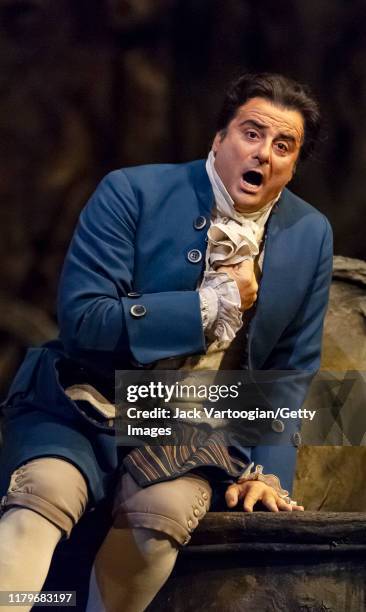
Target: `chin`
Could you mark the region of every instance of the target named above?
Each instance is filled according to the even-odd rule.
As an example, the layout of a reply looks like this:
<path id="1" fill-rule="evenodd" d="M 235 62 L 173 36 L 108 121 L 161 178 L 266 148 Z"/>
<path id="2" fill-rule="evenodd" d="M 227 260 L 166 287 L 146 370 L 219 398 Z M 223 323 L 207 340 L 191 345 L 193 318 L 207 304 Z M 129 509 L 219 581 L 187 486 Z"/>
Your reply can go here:
<path id="1" fill-rule="evenodd" d="M 234 207 L 237 212 L 242 213 L 249 213 L 258 211 L 261 207 L 262 206 L 256 205 L 251 205 L 245 204 L 247 205 L 235 205 Z"/>
<path id="2" fill-rule="evenodd" d="M 247 211 L 259 209 L 262 205 L 263 204 L 255 199 L 245 199 L 245 201 L 237 199 L 235 202 L 235 208 L 239 210 Z"/>

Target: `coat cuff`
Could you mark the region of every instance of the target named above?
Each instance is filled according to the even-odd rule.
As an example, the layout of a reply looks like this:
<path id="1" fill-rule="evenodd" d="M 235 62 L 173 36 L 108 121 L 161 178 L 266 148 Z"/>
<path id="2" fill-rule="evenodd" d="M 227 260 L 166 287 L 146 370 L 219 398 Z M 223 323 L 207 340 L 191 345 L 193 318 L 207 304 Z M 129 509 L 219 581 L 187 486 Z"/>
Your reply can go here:
<path id="1" fill-rule="evenodd" d="M 206 349 L 200 307 L 199 295 L 197 291 L 181 291 L 177 292 L 168 292 L 121 298 L 124 312 L 128 335 L 130 352 L 136 361 L 145 365 L 167 358 L 204 353 Z"/>

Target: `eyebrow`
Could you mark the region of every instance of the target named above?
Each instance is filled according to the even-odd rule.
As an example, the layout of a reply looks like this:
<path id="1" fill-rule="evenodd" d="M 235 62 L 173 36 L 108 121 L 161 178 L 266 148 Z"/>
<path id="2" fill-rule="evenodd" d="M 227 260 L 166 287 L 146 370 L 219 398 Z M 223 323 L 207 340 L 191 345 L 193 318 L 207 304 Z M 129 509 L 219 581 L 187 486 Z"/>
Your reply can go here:
<path id="1" fill-rule="evenodd" d="M 268 126 L 259 122 L 255 120 L 249 119 L 247 119 L 239 123 L 239 127 L 246 126 L 244 125 L 252 126 L 260 130 L 266 129 Z M 275 138 L 278 140 L 286 140 L 295 143 L 297 142 L 297 139 L 291 134 L 282 132 Z"/>

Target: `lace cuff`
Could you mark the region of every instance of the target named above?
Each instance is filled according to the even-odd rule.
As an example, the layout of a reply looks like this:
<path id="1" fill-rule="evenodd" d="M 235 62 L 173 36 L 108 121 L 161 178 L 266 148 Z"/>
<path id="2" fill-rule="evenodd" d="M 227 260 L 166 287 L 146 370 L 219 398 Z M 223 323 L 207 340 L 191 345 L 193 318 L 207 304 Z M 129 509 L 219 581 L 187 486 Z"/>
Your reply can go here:
<path id="1" fill-rule="evenodd" d="M 240 310 L 241 301 L 239 291 L 236 282 L 225 273 L 221 273 L 209 271 L 204 273 L 203 280 L 199 291 L 201 303 L 201 310 L 204 329 L 210 336 L 211 340 L 229 341 L 233 340 L 242 325 L 242 314 Z"/>
<path id="2" fill-rule="evenodd" d="M 210 329 L 216 320 L 218 315 L 219 297 L 215 290 L 211 287 L 207 286 L 208 287 L 201 287 L 199 290 L 200 303 L 201 309 L 201 313 L 204 331 Z"/>
<path id="3" fill-rule="evenodd" d="M 281 487 L 280 480 L 278 477 L 272 474 L 263 475 L 263 466 L 259 465 L 256 466 L 253 472 L 251 472 L 254 465 L 253 461 L 251 464 L 249 464 L 245 470 L 238 479 L 237 483 L 241 483 L 255 480 L 263 482 L 274 489 L 280 498 L 290 505 L 297 505 L 297 502 L 293 500 L 289 497 L 289 492 Z"/>

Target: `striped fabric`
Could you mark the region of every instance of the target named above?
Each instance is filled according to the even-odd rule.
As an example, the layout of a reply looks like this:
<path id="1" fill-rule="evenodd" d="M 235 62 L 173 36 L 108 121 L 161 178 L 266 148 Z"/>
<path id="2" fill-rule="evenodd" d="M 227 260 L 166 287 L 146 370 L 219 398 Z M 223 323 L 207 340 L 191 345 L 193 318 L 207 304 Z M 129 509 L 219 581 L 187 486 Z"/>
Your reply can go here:
<path id="1" fill-rule="evenodd" d="M 230 449 L 225 442 L 223 433 L 217 432 L 212 433 L 203 441 L 202 434 L 195 428 L 189 428 L 190 434 L 185 444 L 157 446 L 144 446 L 133 449 L 125 458 L 123 462 L 126 469 L 133 477 L 141 487 L 147 486 L 153 483 L 172 479 L 183 475 L 193 469 L 205 467 L 214 467 L 219 470 L 225 478 L 237 479 L 243 471 L 247 464 L 235 456 L 235 453 L 230 453 Z"/>

